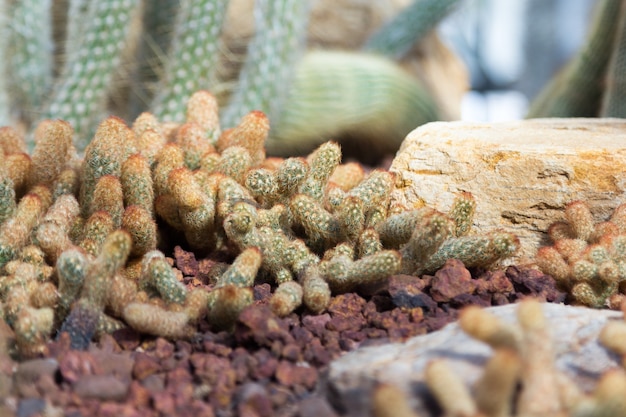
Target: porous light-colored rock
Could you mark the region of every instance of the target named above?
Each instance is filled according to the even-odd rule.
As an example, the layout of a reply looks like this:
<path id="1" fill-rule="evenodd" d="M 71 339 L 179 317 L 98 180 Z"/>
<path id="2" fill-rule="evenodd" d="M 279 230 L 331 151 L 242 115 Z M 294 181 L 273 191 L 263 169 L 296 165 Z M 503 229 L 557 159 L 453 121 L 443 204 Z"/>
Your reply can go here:
<path id="1" fill-rule="evenodd" d="M 424 383 L 424 368 L 433 359 L 444 358 L 461 380 L 468 385 L 474 382 L 482 371 L 482 367 L 493 351 L 487 345 L 471 338 L 462 331 L 457 323 L 452 323 L 439 331 L 413 338 L 404 343 L 362 348 L 347 354 L 330 364 L 326 388 L 326 394 L 331 402 L 346 416 L 370 416 L 372 388 L 378 383 L 391 383 L 406 393 L 414 410 L 420 415 L 431 416 L 432 404 Z M 611 354 L 597 342 L 598 335 L 608 320 L 621 318 L 623 313 L 609 310 L 599 310 L 548 303 L 541 305 L 553 340 L 556 368 L 572 378 L 581 389 L 590 390 L 595 386 L 599 375 L 608 369 L 619 366 L 616 356 Z M 516 304 L 485 309 L 506 323 L 516 323 Z"/>
<path id="2" fill-rule="evenodd" d="M 539 245 L 547 244 L 545 231 L 552 222 L 562 219 L 562 210 L 568 202 L 579 199 L 588 201 L 598 219 L 606 220 L 613 208 L 626 200 L 626 119 L 560 119 L 556 118 L 494 123 L 454 122 L 435 122 L 417 128 L 407 136 L 389 169 L 397 174 L 397 186 L 391 198 L 395 202 L 410 207 L 425 203 L 444 211 L 450 207 L 456 192 L 470 191 L 478 201 L 474 225 L 481 232 L 499 228 L 515 233 L 521 238 L 521 249 L 511 262 L 524 263 L 532 259 Z"/>

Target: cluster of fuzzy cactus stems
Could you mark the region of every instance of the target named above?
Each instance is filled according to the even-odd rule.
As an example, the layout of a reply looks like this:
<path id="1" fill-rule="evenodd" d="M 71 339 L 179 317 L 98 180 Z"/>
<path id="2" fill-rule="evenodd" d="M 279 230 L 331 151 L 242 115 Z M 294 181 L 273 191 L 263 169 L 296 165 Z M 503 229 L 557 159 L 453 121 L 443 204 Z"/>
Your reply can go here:
<path id="1" fill-rule="evenodd" d="M 517 308 L 518 325 L 507 324 L 487 311 L 475 306 L 468 307 L 461 312 L 459 323 L 461 329 L 473 338 L 486 344 L 493 349 L 493 355 L 484 363 L 483 371 L 471 388 L 466 386 L 444 358 L 432 360 L 427 366 L 424 373 L 425 383 L 445 415 L 451 417 L 487 417 L 544 416 L 574 417 L 621 416 L 626 413 L 626 371 L 622 368 L 611 369 L 601 375 L 594 390 L 588 393 L 582 391 L 573 380 L 555 366 L 555 351 L 552 341 L 552 336 L 540 302 L 530 298 L 522 301 Z M 382 384 L 375 388 L 373 397 L 374 413 L 377 417 L 395 416 L 417 417 L 416 413 L 412 410 L 404 393 L 398 388 L 389 384 Z M 620 357 L 622 366 L 626 365 L 626 321 L 609 321 L 599 334 L 599 343 Z"/>
<path id="2" fill-rule="evenodd" d="M 257 111 L 247 114 L 236 127 L 221 131 L 215 97 L 206 91 L 195 92 L 188 104 L 185 124 L 175 125 L 160 122 L 150 113 L 141 114 L 130 127 L 114 116 L 102 121 L 81 158 L 72 144 L 72 127 L 64 121 L 43 121 L 36 130 L 34 152 L 25 153 L 23 139 L 11 128 L 0 129 L 0 252 L 2 316 L 15 331 L 18 348 L 23 356 L 37 355 L 56 331 L 68 331 L 74 347 L 83 348 L 96 336 L 128 326 L 142 333 L 173 338 L 193 337 L 197 321 L 207 319 L 214 328 L 231 329 L 240 311 L 254 302 L 252 286 L 263 279 L 274 287 L 270 305 L 281 317 L 301 307 L 318 314 L 326 308 L 332 294 L 356 290 L 363 284 L 381 282 L 394 273 L 430 273 L 454 256 L 470 266 L 486 266 L 514 252 L 518 241 L 511 233 L 469 234 L 475 205 L 469 193 L 460 195 L 448 214 L 424 207 L 410 210 L 389 205 L 394 176 L 385 170 L 366 171 L 357 163 L 341 163 L 341 151 L 337 143 L 328 142 L 306 157 L 266 158 L 263 145 L 270 127 L 266 115 Z M 204 256 L 218 255 L 230 263 L 209 285 L 193 288 L 183 285 L 182 276 L 160 249 L 178 244 Z"/>
<path id="3" fill-rule="evenodd" d="M 570 294 L 573 302 L 592 307 L 619 307 L 622 301 L 624 288 L 622 282 L 626 281 L 626 204 L 619 205 L 607 221 L 595 222 L 588 204 L 582 201 L 574 201 L 567 205 L 564 212 L 565 220 L 553 223 L 547 232 L 554 245 L 540 248 L 536 256 L 537 265 L 546 273 L 554 277 L 558 284 Z"/>

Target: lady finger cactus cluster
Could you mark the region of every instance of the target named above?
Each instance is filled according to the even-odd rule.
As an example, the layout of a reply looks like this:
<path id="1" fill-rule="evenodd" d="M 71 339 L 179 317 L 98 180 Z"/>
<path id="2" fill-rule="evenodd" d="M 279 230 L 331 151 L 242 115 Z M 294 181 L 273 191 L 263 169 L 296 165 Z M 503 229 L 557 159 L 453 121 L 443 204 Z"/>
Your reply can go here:
<path id="1" fill-rule="evenodd" d="M 427 207 L 423 207 L 390 215 L 376 226 L 383 244 L 395 248 L 399 247 L 402 255 L 402 273 L 420 274 L 433 272 L 442 266 L 447 259 L 454 258 L 461 260 L 467 267 L 486 267 L 514 253 L 519 246 L 519 240 L 515 235 L 504 231 L 495 231 L 479 235 L 470 232 L 475 206 L 473 196 L 469 193 L 461 193 L 456 198 L 447 215 Z"/>
<path id="2" fill-rule="evenodd" d="M 271 282 L 275 289 L 268 305 L 281 317 L 301 307 L 320 314 L 328 305 L 332 294 L 355 290 L 362 284 L 381 282 L 394 273 L 431 271 L 442 265 L 446 257 L 459 257 L 470 265 L 484 266 L 511 253 L 517 241 L 506 233 L 482 236 L 469 233 L 475 203 L 470 195 L 461 195 L 448 215 L 428 208 L 404 212 L 389 209 L 393 175 L 380 169 L 367 173 L 357 164 L 341 164 L 341 148 L 334 142 L 325 143 L 307 157 L 265 158 L 264 143 L 269 133 L 269 120 L 258 110 L 245 115 L 235 128 L 221 129 L 215 97 L 201 90 L 189 100 L 186 123 L 175 126 L 160 123 L 154 116 L 144 112 L 130 127 L 114 116 L 102 121 L 81 160 L 71 143 L 72 128 L 62 121 L 44 121 L 37 131 L 37 143 L 32 157 L 23 151 L 24 144 L 12 130 L 0 130 L 0 196 L 3 200 L 0 228 L 0 292 L 3 318 L 15 329 L 21 354 L 32 356 L 45 349 L 45 341 L 57 330 L 69 332 L 73 347 L 84 349 L 95 336 L 128 326 L 142 333 L 173 338 L 192 337 L 197 322 L 206 318 L 215 329 L 231 329 L 242 309 L 254 303 L 253 285 L 260 279 Z M 176 244 L 189 248 L 199 255 L 220 254 L 234 260 L 206 286 L 194 288 L 183 285 L 181 275 L 161 250 Z"/>
<path id="3" fill-rule="evenodd" d="M 524 416 L 615 416 L 626 414 L 626 372 L 622 369 L 613 369 L 605 372 L 599 377 L 595 389 L 588 393 L 582 391 L 573 380 L 556 368 L 554 350 L 549 329 L 540 303 L 533 299 L 526 299 L 519 304 L 517 311 L 518 325 L 512 325 L 501 321 L 490 313 L 475 306 L 469 307 L 462 311 L 459 324 L 468 335 L 490 346 L 494 353 L 486 362 L 482 373 L 470 389 L 443 358 L 430 361 L 425 370 L 425 383 L 445 415 L 450 417 L 473 416 L 477 417 Z M 381 409 L 381 415 L 391 415 L 390 411 L 407 410 L 401 415 L 416 416 L 408 405 L 408 399 L 397 387 L 387 384 L 375 388 L 373 399 L 375 409 Z M 626 324 L 622 320 L 607 323 L 599 337 L 600 343 L 622 357 L 626 354 Z"/>
<path id="4" fill-rule="evenodd" d="M 562 288 L 568 291 L 574 302 L 592 307 L 619 306 L 623 297 L 621 284 L 626 278 L 626 205 L 618 206 L 608 221 L 595 222 L 587 204 L 581 201 L 573 201 L 564 209 L 565 221 L 553 223 L 547 231 L 554 245 L 540 248 L 536 256 L 536 261 L 542 271 L 553 276 Z"/>

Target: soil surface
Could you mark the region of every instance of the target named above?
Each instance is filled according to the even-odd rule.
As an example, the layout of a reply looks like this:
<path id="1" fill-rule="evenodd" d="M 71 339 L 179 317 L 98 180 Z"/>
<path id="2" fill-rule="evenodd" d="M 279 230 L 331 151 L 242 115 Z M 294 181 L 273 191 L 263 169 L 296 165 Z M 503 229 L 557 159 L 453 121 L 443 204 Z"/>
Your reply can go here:
<path id="1" fill-rule="evenodd" d="M 566 295 L 556 289 L 553 279 L 533 269 L 513 266 L 493 271 L 467 270 L 459 261 L 451 260 L 434 275 L 419 277 L 404 275 L 391 276 L 385 284 L 334 296 L 328 310 L 318 316 L 301 309 L 284 318 L 275 317 L 268 305 L 272 289 L 269 284 L 259 284 L 254 287 L 255 303 L 243 310 L 233 331 L 213 331 L 206 321 L 200 321 L 195 339 L 175 341 L 146 337 L 125 329 L 103 337 L 86 351 L 76 351 L 69 348 L 69 337 L 65 332 L 49 343 L 45 357 L 17 362 L 9 357 L 0 358 L 0 415 L 25 417 L 40 416 L 96 417 L 157 416 L 281 416 L 322 417 L 339 415 L 322 392 L 327 365 L 335 358 L 360 346 L 397 342 L 436 330 L 456 319 L 461 308 L 469 304 L 486 306 L 507 304 L 531 296 L 550 302 L 563 302 Z M 193 254 L 176 246 L 171 260 L 188 286 L 207 286 L 211 275 L 221 265 L 208 259 L 196 260 Z M 0 338 L 11 339 L 11 329 L 0 329 Z"/>

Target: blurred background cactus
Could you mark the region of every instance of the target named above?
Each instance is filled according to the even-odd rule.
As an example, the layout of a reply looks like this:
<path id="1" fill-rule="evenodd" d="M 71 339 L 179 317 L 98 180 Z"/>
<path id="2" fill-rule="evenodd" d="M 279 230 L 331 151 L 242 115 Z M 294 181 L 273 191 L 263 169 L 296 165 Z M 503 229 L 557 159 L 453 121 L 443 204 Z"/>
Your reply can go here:
<path id="1" fill-rule="evenodd" d="M 574 57 L 558 72 L 534 100 L 531 104 L 527 117 L 626 117 L 626 105 L 624 101 L 626 86 L 624 78 L 624 65 L 626 65 L 626 2 L 615 0 L 601 0 L 596 2 L 596 8 L 587 39 Z"/>
<path id="2" fill-rule="evenodd" d="M 79 0 L 49 1 L 1 0 L 0 12 L 5 21 L 0 48 L 5 58 L 0 75 L 0 121 L 30 132 L 39 120 L 56 117 L 70 122 L 75 129 L 75 144 L 80 151 L 85 148 L 99 120 L 110 113 L 130 121 L 144 111 L 152 111 L 159 119 L 179 123 L 183 121 L 186 102 L 193 92 L 202 89 L 212 91 L 219 100 L 223 128 L 233 127 L 250 110 L 260 110 L 269 115 L 273 127 L 266 145 L 270 154 L 306 154 L 329 138 L 341 141 L 350 137 L 373 144 L 371 155 L 394 153 L 407 132 L 427 121 L 458 118 L 460 99 L 468 84 L 463 65 L 439 40 L 431 29 L 451 10 L 458 0 L 378 0 L 374 1 L 286 0 L 193 0 L 173 1 L 109 0 L 91 3 Z M 343 152 L 350 154 L 352 149 L 348 144 Z"/>

